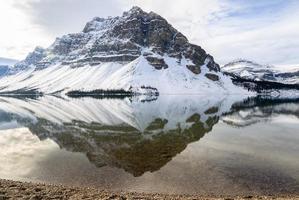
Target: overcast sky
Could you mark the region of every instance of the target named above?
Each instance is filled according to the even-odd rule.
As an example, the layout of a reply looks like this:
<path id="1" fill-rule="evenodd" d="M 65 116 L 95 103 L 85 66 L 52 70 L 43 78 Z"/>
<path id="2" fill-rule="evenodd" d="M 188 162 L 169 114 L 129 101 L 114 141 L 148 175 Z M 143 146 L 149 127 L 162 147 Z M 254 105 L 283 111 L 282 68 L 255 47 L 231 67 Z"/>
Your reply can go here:
<path id="1" fill-rule="evenodd" d="M 37 46 L 47 47 L 53 42 L 55 38 L 67 33 L 78 32 L 82 30 L 86 22 L 96 16 L 103 17 L 120 15 L 134 5 L 139 6 L 146 11 L 153 11 L 164 17 L 176 28 L 188 37 L 191 42 L 201 46 L 209 53 L 215 57 L 216 61 L 222 64 L 238 58 L 243 58 L 269 64 L 299 64 L 299 0 L 294 0 L 0 0 L 0 57 L 22 59 Z"/>

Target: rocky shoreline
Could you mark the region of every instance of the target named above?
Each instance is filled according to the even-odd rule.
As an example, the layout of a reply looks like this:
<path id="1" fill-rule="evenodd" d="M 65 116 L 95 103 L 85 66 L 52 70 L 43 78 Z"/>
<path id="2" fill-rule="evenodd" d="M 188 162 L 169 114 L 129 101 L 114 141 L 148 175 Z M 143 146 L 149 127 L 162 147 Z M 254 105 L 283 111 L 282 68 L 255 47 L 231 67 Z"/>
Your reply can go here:
<path id="1" fill-rule="evenodd" d="M 299 200 L 299 196 L 280 196 L 282 197 L 274 196 L 247 196 L 241 197 L 237 196 L 233 197 L 225 197 L 220 195 L 217 197 L 205 197 L 201 196 L 177 195 L 151 194 L 140 193 L 126 192 L 113 192 L 106 190 L 100 190 L 95 188 L 85 187 L 74 187 L 59 185 L 55 185 L 36 183 L 30 183 L 13 181 L 5 180 L 0 180 L 0 200 L 13 199 L 24 199 L 33 200 L 68 199 L 76 200 L 85 199 L 89 200 L 106 199 L 117 199 L 121 200 L 132 199 L 143 199 L 145 200 L 154 199 L 158 200 L 163 199 L 169 200 L 190 199 L 194 200 L 209 199 L 216 200 L 227 199 L 225 200 L 234 199 L 278 199 L 297 199 Z"/>

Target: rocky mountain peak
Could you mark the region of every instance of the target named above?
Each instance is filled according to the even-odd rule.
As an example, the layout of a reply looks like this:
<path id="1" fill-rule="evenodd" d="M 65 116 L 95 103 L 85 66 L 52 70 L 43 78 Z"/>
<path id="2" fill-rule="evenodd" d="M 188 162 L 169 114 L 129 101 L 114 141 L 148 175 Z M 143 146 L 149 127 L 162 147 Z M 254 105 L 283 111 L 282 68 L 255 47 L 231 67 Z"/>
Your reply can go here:
<path id="1" fill-rule="evenodd" d="M 129 16 L 136 15 L 134 16 L 139 15 L 146 15 L 147 13 L 141 9 L 141 8 L 137 6 L 133 6 L 130 10 L 123 13 L 123 16 Z"/>
<path id="2" fill-rule="evenodd" d="M 121 16 L 104 18 L 96 17 L 86 24 L 82 32 L 66 35 L 56 39 L 56 40 L 48 49 L 41 51 L 37 49 L 27 57 L 25 61 L 21 62 L 22 65 L 35 65 L 42 69 L 54 63 L 60 63 L 74 67 L 79 67 L 87 64 L 92 65 L 97 65 L 106 62 L 114 62 L 127 63 L 132 61 L 143 55 L 153 67 L 160 70 L 168 68 L 163 56 L 175 58 L 179 64 L 184 59 L 188 61 L 188 66 L 186 66 L 189 70 L 196 74 L 201 73 L 201 68 L 204 64 L 211 71 L 220 72 L 219 64 L 215 63 L 213 57 L 209 55 L 199 46 L 189 43 L 188 39 L 171 25 L 161 16 L 153 12 L 145 12 L 140 8 L 135 6 Z"/>
<path id="3" fill-rule="evenodd" d="M 167 68 L 164 61 L 150 54 L 158 54 L 159 56 L 168 55 L 166 56 L 177 58 L 179 63 L 182 58 L 190 60 L 194 63 L 187 67 L 194 73 L 198 74 L 202 65 L 207 64 L 210 71 L 219 72 L 219 66 L 214 62 L 213 57 L 209 55 L 199 46 L 190 44 L 185 36 L 169 24 L 166 19 L 153 12 L 147 13 L 138 7 L 134 7 L 119 17 L 102 18 L 96 17 L 85 25 L 82 33 L 70 34 L 56 40 L 52 47 L 54 54 L 65 55 L 68 59 L 64 59 L 64 63 L 69 64 L 78 58 L 76 54 L 80 53 L 80 57 L 84 57 L 83 61 L 95 64 L 102 62 L 130 62 L 144 54 L 144 48 L 148 49 L 145 56 L 150 63 L 157 69 Z M 206 59 L 209 62 L 205 63 Z"/>

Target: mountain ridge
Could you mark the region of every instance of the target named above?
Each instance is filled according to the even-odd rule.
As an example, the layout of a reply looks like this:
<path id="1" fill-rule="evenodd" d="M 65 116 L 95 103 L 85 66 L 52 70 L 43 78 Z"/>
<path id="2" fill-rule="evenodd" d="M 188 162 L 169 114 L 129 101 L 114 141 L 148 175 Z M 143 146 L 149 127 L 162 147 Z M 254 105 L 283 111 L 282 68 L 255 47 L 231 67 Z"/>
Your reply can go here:
<path id="1" fill-rule="evenodd" d="M 250 80 L 261 81 L 265 81 L 276 82 L 284 84 L 299 84 L 299 67 L 296 69 L 289 70 L 289 71 L 285 69 L 284 70 L 280 69 L 275 66 L 271 65 L 264 65 L 257 63 L 256 62 L 244 59 L 239 59 L 234 61 L 233 61 L 226 64 L 221 67 L 221 71 L 225 73 L 234 77 L 237 77 Z"/>
<path id="2" fill-rule="evenodd" d="M 290 71 L 285 69 L 283 70 L 278 68 L 272 65 L 262 65 L 255 62 L 243 59 L 239 59 L 231 62 L 221 67 L 221 71 L 225 74 L 232 77 L 231 78 L 234 84 L 247 89 L 247 90 L 256 92 L 258 95 L 262 95 L 271 96 L 280 99 L 298 99 L 299 81 L 299 68 L 297 69 L 293 67 Z"/>

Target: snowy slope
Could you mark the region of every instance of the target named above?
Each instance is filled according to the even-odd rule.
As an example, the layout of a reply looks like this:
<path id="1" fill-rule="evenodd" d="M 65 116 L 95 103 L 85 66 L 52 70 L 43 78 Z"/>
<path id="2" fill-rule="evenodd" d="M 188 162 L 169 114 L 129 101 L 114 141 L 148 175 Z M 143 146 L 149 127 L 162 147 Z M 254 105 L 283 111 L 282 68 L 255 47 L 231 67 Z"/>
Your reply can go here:
<path id="1" fill-rule="evenodd" d="M 119 63 L 110 62 L 101 64 L 97 66 L 92 66 L 88 65 L 80 68 L 73 68 L 69 66 L 56 65 L 48 67 L 42 70 L 37 70 L 33 67 L 11 76 L 4 77 L 0 79 L 1 93 L 13 91 L 25 90 L 37 90 L 45 94 L 49 94 L 57 92 L 66 92 L 75 90 L 86 91 L 90 91 L 98 89 L 123 89 L 128 90 L 131 88 L 138 92 L 142 86 L 150 86 L 158 89 L 161 94 L 195 94 L 218 93 L 240 93 L 244 91 L 233 85 L 229 77 L 225 76 L 221 72 L 216 73 L 221 79 L 218 81 L 212 81 L 206 77 L 204 71 L 198 75 L 194 74 L 182 65 L 178 64 L 174 58 L 166 57 L 165 62 L 170 66 L 166 69 L 162 70 L 157 70 L 152 67 L 143 56 L 127 64 L 123 65 Z"/>
<path id="2" fill-rule="evenodd" d="M 221 72 L 222 71 L 233 76 L 239 77 L 245 79 L 253 80 L 258 81 L 266 81 L 277 82 L 285 84 L 299 84 L 299 67 L 294 67 L 296 66 L 289 67 L 285 66 L 283 67 L 279 67 L 267 65 L 262 65 L 251 61 L 243 60 L 239 60 L 228 63 L 222 67 L 221 68 Z"/>

